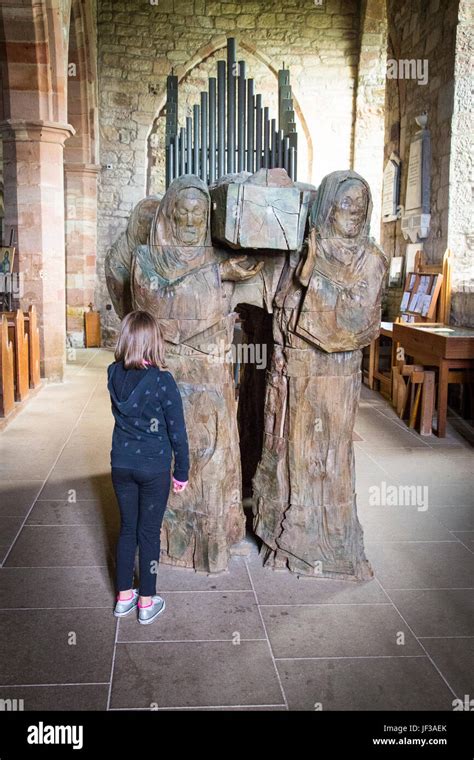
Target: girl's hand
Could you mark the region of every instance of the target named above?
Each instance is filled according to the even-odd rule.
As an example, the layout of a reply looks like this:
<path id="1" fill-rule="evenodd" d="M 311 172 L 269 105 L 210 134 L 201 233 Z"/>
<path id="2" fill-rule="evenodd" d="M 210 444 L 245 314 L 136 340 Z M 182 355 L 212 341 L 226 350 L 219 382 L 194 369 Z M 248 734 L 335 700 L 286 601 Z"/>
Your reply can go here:
<path id="1" fill-rule="evenodd" d="M 173 490 L 174 494 L 183 491 L 187 487 L 188 483 L 188 481 L 184 481 L 184 482 L 176 480 L 173 476 L 172 478 Z"/>

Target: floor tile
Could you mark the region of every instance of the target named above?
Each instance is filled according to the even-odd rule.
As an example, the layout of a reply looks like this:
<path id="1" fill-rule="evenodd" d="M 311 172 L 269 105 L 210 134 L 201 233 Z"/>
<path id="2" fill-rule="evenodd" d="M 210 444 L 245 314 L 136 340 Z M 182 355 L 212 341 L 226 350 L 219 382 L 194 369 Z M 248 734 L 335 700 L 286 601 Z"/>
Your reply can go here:
<path id="1" fill-rule="evenodd" d="M 116 624 L 116 620 L 109 610 L 0 610 L 0 685 L 83 683 L 103 683 L 109 681 L 111 669 Z"/>
<path id="2" fill-rule="evenodd" d="M 419 512 L 416 507 L 405 506 L 395 507 L 386 506 L 382 507 L 365 507 L 359 508 L 359 519 L 363 526 L 365 542 L 438 541 L 453 541 L 453 536 L 429 511 Z"/>
<path id="3" fill-rule="evenodd" d="M 282 704 L 282 695 L 267 642 L 255 641 L 236 644 L 220 642 L 188 643 L 118 644 L 116 652 L 111 700 L 111 707 L 150 707 L 154 702 L 160 707 Z"/>
<path id="4" fill-rule="evenodd" d="M 110 501 L 115 499 L 110 472 L 105 470 L 101 473 L 90 477 L 86 476 L 79 478 L 74 475 L 68 475 L 67 473 L 53 472 L 40 495 L 41 500 L 67 500 L 71 492 L 74 492 L 77 501 L 90 499 Z"/>
<path id="5" fill-rule="evenodd" d="M 180 568 L 161 562 L 158 569 L 157 578 L 157 587 L 160 593 L 170 591 L 200 591 L 251 590 L 251 585 L 247 572 L 244 558 L 240 557 L 230 558 L 227 571 L 216 574 L 210 574 L 202 572 L 197 572 L 192 569 Z"/>
<path id="6" fill-rule="evenodd" d="M 0 609 L 17 608 L 27 608 L 31 609 L 46 608 L 103 607 L 112 613 L 116 595 L 114 575 L 109 567 L 51 567 L 41 568 L 5 567 L 0 570 Z"/>
<path id="7" fill-rule="evenodd" d="M 62 525 L 58 526 L 24 526 L 16 542 L 7 559 L 7 567 L 38 567 L 87 565 L 94 566 L 107 564 L 108 553 L 113 549 L 113 541 L 108 542 L 106 534 L 97 526 L 73 526 Z"/>
<path id="8" fill-rule="evenodd" d="M 453 695 L 427 657 L 371 658 L 367 659 L 278 661 L 277 665 L 290 710 L 314 710 L 316 706 L 324 711 L 331 710 L 350 711 L 403 711 L 452 710 Z"/>
<path id="9" fill-rule="evenodd" d="M 450 531 L 465 531 L 474 530 L 474 505 L 465 505 L 463 506 L 457 506 L 441 508 L 433 508 L 432 513 L 440 523 Z"/>
<path id="10" fill-rule="evenodd" d="M 334 605 L 306 606 L 270 606 L 261 608 L 266 628 L 275 658 L 320 657 L 345 657 L 390 655 L 394 656 L 423 654 L 420 646 L 394 608 L 390 605 Z"/>
<path id="11" fill-rule="evenodd" d="M 43 484 L 43 480 L 24 480 L 21 482 L 6 480 L 0 482 L 0 515 L 25 517 L 39 493 Z"/>
<path id="12" fill-rule="evenodd" d="M 456 590 L 451 589 L 442 591 L 390 590 L 389 596 L 416 636 L 459 636 L 474 635 L 474 590 Z"/>
<path id="13" fill-rule="evenodd" d="M 0 686 L 0 700 L 22 700 L 22 710 L 40 712 L 47 711 L 103 711 L 107 709 L 107 704 L 109 688 L 109 683 L 99 685 L 70 685 L 48 686 Z"/>
<path id="14" fill-rule="evenodd" d="M 138 625 L 135 613 L 121 619 L 118 637 L 119 642 L 142 641 L 184 641 L 209 640 L 265 639 L 265 634 L 254 595 L 252 591 L 237 592 L 197 593 L 193 592 L 181 593 L 168 593 L 162 594 L 167 606 L 155 625 Z"/>
<path id="15" fill-rule="evenodd" d="M 24 518 L 20 517 L 8 517 L 0 515 L 0 546 L 5 546 L 10 547 L 22 525 Z"/>
<path id="16" fill-rule="evenodd" d="M 422 588 L 432 589 L 453 588 L 470 588 L 474 586 L 474 556 L 458 542 L 430 542 L 425 543 L 403 543 L 367 544 L 366 548 L 376 575 L 383 586 L 388 589 L 395 588 L 411 589 Z"/>
<path id="17" fill-rule="evenodd" d="M 72 502 L 65 500 L 38 500 L 34 506 L 25 524 L 30 525 L 106 525 L 120 526 L 120 515 L 118 507 L 115 501 L 105 502 L 91 500 Z"/>
<path id="18" fill-rule="evenodd" d="M 463 699 L 465 695 L 469 695 L 469 699 L 474 699 L 474 637 L 472 638 L 460 638 L 452 639 L 446 638 L 426 639 L 422 640 L 423 645 L 459 699 Z"/>
<path id="19" fill-rule="evenodd" d="M 297 576 L 287 570 L 279 570 L 275 571 L 270 568 L 261 566 L 261 557 L 257 556 L 248 562 L 249 570 L 259 603 L 264 604 L 351 604 L 386 603 L 386 597 L 378 584 L 372 580 L 364 583 Z"/>
<path id="20" fill-rule="evenodd" d="M 468 548 L 472 551 L 474 551 L 474 530 L 469 531 L 467 530 L 462 530 L 458 532 L 456 531 L 452 534 Z"/>

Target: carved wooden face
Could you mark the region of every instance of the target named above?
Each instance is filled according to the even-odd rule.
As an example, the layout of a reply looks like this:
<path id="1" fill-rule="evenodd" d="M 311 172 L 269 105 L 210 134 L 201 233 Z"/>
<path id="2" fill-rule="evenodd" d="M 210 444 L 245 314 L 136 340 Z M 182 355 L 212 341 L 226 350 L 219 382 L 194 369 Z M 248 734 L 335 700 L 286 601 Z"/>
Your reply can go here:
<path id="1" fill-rule="evenodd" d="M 198 190 L 192 188 L 179 194 L 174 208 L 173 215 L 175 234 L 179 242 L 187 246 L 196 246 L 202 244 L 205 240 L 208 217 L 208 204 L 203 194 Z"/>
<path id="2" fill-rule="evenodd" d="M 368 200 L 366 191 L 363 185 L 359 182 L 348 185 L 347 184 L 340 189 L 336 197 L 331 216 L 333 229 L 336 236 L 353 238 L 358 236 L 366 219 Z"/>

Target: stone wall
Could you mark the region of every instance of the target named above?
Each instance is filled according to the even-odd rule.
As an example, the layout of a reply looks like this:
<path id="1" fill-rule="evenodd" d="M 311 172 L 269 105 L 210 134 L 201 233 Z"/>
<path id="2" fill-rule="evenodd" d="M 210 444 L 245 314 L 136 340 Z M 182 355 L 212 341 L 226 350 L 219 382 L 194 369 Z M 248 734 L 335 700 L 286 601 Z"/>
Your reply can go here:
<path id="1" fill-rule="evenodd" d="M 420 77 L 411 79 L 387 78 L 386 93 L 385 136 L 385 162 L 393 151 L 399 154 L 402 162 L 400 203 L 404 203 L 406 187 L 409 147 L 414 134 L 419 129 L 414 118 L 426 111 L 428 115 L 427 127 L 431 134 L 431 226 L 429 234 L 422 246 L 429 262 L 440 263 L 448 244 L 448 192 L 450 184 L 451 123 L 453 111 L 455 44 L 459 2 L 455 0 L 388 0 L 388 25 L 389 41 L 388 58 L 396 61 L 405 60 L 418 61 Z M 400 220 L 382 224 L 381 243 L 388 256 L 399 256 L 405 254 L 407 242 L 402 235 Z M 387 301 L 395 311 L 388 315 L 392 318 L 398 310 L 399 292 L 395 298 L 389 295 Z M 427 82 L 423 83 L 427 65 Z"/>
<path id="2" fill-rule="evenodd" d="M 382 181 L 384 141 L 385 78 L 386 70 L 387 30 L 386 4 L 384 0 L 361 0 L 360 49 L 358 70 L 355 120 L 354 129 L 354 145 L 353 168 L 363 176 L 369 183 L 372 193 L 373 209 L 371 225 L 371 232 L 378 242 L 380 235 Z"/>
<path id="3" fill-rule="evenodd" d="M 474 116 L 472 104 L 472 62 L 474 58 L 474 6 L 471 0 L 460 0 L 459 21 L 456 40 L 454 99 L 452 127 L 449 192 L 450 202 L 448 225 L 448 243 L 454 255 L 452 290 L 452 320 L 454 324 L 474 326 L 474 228 L 473 209 L 474 187 Z"/>
<path id="4" fill-rule="evenodd" d="M 105 336 L 113 337 L 117 323 L 112 311 L 103 309 L 109 303 L 103 271 L 103 261 L 106 250 L 124 228 L 132 206 L 146 194 L 147 177 L 154 192 L 162 190 L 164 170 L 160 116 L 164 103 L 166 77 L 173 67 L 180 80 L 181 119 L 200 91 L 206 88 L 208 74 L 215 71 L 216 60 L 223 55 L 226 36 L 236 36 L 239 53 L 249 62 L 249 75 L 256 78 L 265 103 L 275 109 L 277 81 L 275 74 L 284 62 L 290 69 L 293 92 L 308 132 L 300 131 L 301 148 L 298 177 L 317 183 L 329 171 L 351 166 L 353 158 L 353 127 L 360 30 L 359 4 L 352 0 L 325 0 L 320 7 L 307 0 L 229 2 L 212 0 L 160 0 L 156 4 L 145 0 L 98 0 L 98 23 L 101 173 L 99 190 L 98 283 L 96 302 L 101 309 Z"/>

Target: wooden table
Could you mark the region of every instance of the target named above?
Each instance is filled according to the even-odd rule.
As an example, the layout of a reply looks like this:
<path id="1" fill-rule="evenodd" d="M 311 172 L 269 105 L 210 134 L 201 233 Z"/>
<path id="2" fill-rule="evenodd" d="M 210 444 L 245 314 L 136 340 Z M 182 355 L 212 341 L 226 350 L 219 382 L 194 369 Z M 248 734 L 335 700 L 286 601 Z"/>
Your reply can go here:
<path id="1" fill-rule="evenodd" d="M 434 366 L 438 368 L 437 415 L 438 413 L 437 434 L 440 438 L 446 436 L 447 400 L 450 370 L 474 370 L 474 328 L 468 328 L 442 325 L 437 323 L 393 323 L 393 340 L 398 342 L 408 356 L 413 357 L 414 361 L 425 366 Z"/>

